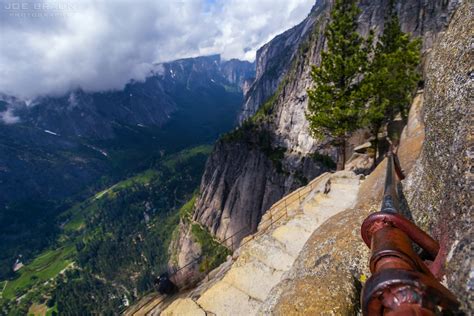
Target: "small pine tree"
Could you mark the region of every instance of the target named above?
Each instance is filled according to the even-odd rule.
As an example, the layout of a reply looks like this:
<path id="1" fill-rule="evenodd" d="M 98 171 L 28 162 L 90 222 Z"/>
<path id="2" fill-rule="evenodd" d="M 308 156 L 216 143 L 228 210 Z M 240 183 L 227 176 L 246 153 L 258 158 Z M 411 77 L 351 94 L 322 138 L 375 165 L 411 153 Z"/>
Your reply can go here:
<path id="1" fill-rule="evenodd" d="M 395 10 L 392 9 L 385 24 L 383 33 L 380 38 L 376 46 L 373 60 L 365 77 L 362 83 L 360 92 L 364 95 L 367 102 L 362 119 L 361 125 L 369 127 L 372 133 L 375 137 L 374 145 L 375 149 L 374 166 L 376 165 L 376 158 L 378 143 L 377 135 L 381 127 L 387 122 L 394 119 L 397 114 L 401 114 L 404 119 L 406 118 L 412 96 L 420 77 L 417 67 L 420 61 L 420 39 L 410 40 L 409 36 L 401 31 L 399 20 Z"/>
<path id="2" fill-rule="evenodd" d="M 360 77 L 366 68 L 368 60 L 368 52 L 366 42 L 357 32 L 357 17 L 361 12 L 353 0 L 337 0 L 331 13 L 331 21 L 326 29 L 327 51 L 321 52 L 321 63 L 319 67 L 313 66 L 311 74 L 314 85 L 308 92 L 309 99 L 308 110 L 306 114 L 312 134 L 319 138 L 332 137 L 338 149 L 338 170 L 344 169 L 345 159 L 345 142 L 350 133 L 359 127 L 360 113 L 363 107 L 363 103 L 358 94 Z"/>

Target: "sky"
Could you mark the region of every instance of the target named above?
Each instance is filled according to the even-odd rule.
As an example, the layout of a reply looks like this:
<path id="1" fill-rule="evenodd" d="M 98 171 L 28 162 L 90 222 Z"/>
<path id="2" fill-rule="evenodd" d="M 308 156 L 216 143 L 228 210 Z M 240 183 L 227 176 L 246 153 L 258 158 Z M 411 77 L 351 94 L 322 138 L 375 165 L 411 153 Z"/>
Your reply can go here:
<path id="1" fill-rule="evenodd" d="M 299 23 L 308 15 L 315 0 L 110 0 L 63 0 L 59 1 L 29 0 L 0 0 L 0 93 L 11 95 L 24 99 L 30 99 L 43 95 L 60 95 L 72 89 L 82 88 L 86 91 L 99 91 L 122 88 L 130 79 L 143 80 L 149 73 L 153 63 L 169 61 L 181 58 L 220 53 L 223 59 L 237 58 L 253 61 L 257 49 L 277 35 Z"/>

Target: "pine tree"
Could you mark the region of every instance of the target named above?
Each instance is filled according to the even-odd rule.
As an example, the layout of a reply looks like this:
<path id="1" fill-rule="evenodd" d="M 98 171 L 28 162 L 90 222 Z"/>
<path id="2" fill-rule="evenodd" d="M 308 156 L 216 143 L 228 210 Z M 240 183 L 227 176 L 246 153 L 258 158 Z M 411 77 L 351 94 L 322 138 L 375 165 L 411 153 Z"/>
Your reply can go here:
<path id="1" fill-rule="evenodd" d="M 326 29 L 327 51 L 321 52 L 321 63 L 319 67 L 313 66 L 311 73 L 314 85 L 308 92 L 309 99 L 308 110 L 306 114 L 312 134 L 319 138 L 331 137 L 338 148 L 338 170 L 343 169 L 345 162 L 345 142 L 350 133 L 359 127 L 360 115 L 363 105 L 359 91 L 359 82 L 362 74 L 366 68 L 368 57 L 367 42 L 357 33 L 357 17 L 360 11 L 353 0 L 337 0 L 331 13 L 331 21 Z"/>
<path id="2" fill-rule="evenodd" d="M 375 154 L 377 154 L 378 140 L 377 135 L 381 127 L 389 121 L 394 119 L 397 114 L 401 114 L 402 118 L 406 119 L 410 103 L 412 96 L 420 77 L 417 67 L 420 61 L 420 39 L 410 40 L 409 36 L 401 31 L 399 20 L 395 10 L 392 9 L 389 13 L 389 17 L 385 23 L 384 30 L 375 48 L 375 54 L 369 70 L 362 83 L 361 94 L 365 95 L 365 99 L 367 102 L 362 119 L 362 125 L 369 127 L 372 133 L 375 137 Z M 374 165 L 375 167 L 377 157 L 374 157 Z"/>

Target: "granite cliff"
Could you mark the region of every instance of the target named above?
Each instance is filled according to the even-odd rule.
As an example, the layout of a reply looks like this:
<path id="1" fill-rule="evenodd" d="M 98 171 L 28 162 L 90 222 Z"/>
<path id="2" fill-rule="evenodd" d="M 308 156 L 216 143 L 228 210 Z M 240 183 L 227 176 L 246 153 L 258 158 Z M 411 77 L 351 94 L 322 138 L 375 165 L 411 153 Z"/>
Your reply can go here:
<path id="1" fill-rule="evenodd" d="M 245 235 L 254 232 L 265 211 L 284 195 L 307 183 L 311 179 L 333 167 L 335 149 L 326 141 L 319 141 L 310 136 L 305 115 L 307 100 L 306 90 L 311 84 L 310 71 L 311 65 L 320 63 L 320 54 L 325 45 L 324 30 L 329 18 L 332 1 L 318 0 L 306 19 L 298 25 L 273 39 L 258 51 L 256 63 L 256 78 L 246 95 L 241 116 L 241 126 L 217 142 L 207 164 L 196 203 L 193 219 L 220 240 L 226 240 L 227 245 L 234 248 Z M 395 7 L 398 13 L 403 31 L 423 38 L 423 52 L 427 54 L 447 24 L 459 1 L 412 1 L 396 1 Z M 358 2 L 361 10 L 359 18 L 359 28 L 362 35 L 373 29 L 377 36 L 383 28 L 384 17 L 388 10 L 390 1 L 362 1 Z M 181 258 L 194 258 L 199 256 L 199 247 L 184 247 L 174 244 L 171 251 L 179 254 Z M 363 133 L 356 133 L 346 150 L 350 155 L 354 146 L 364 139 Z M 184 260 L 177 262 L 177 266 L 182 266 L 188 262 Z M 188 246 L 192 244 L 192 240 L 185 242 Z"/>

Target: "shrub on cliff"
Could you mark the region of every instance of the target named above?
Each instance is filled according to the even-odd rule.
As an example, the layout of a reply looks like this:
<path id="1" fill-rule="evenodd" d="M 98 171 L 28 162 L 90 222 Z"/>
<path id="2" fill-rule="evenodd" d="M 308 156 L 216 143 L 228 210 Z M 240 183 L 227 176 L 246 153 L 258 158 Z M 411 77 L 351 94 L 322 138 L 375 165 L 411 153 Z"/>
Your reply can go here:
<path id="1" fill-rule="evenodd" d="M 201 272 L 208 272 L 212 270 L 217 267 L 226 260 L 227 256 L 231 254 L 231 251 L 221 244 L 215 240 L 211 234 L 205 229 L 198 224 L 192 224 L 191 229 L 193 235 L 196 241 L 201 247 L 202 255 L 200 264 L 199 268 Z"/>

